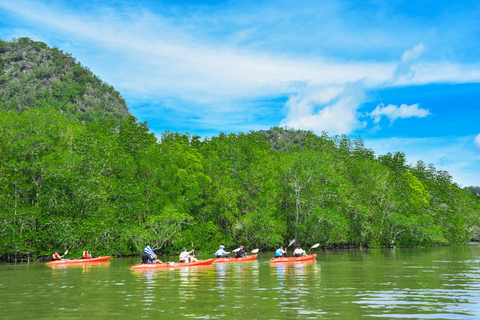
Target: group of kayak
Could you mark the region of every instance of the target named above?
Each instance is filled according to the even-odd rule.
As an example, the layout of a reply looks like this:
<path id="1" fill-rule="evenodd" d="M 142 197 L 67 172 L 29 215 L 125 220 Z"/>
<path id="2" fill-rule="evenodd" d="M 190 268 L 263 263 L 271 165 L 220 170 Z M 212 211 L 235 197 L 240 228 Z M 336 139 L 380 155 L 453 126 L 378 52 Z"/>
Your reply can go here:
<path id="1" fill-rule="evenodd" d="M 208 265 L 214 263 L 243 262 L 252 261 L 257 258 L 259 249 L 255 249 L 250 252 L 254 255 L 248 255 L 243 245 L 231 252 L 226 252 L 223 243 L 215 253 L 215 258 L 203 260 L 198 260 L 195 256 L 194 250 L 189 251 L 184 247 L 179 256 L 179 262 L 162 262 L 157 256 L 150 246 L 146 247 L 142 255 L 142 263 L 129 268 L 131 269 L 149 269 L 193 266 Z M 270 263 L 275 263 L 292 262 L 314 260 L 317 254 L 308 255 L 298 244 L 291 257 L 287 257 L 287 252 L 281 244 L 275 251 L 275 257 L 269 260 Z M 68 250 L 61 256 L 57 251 L 52 255 L 53 261 L 47 263 L 47 265 L 56 264 L 84 263 L 99 262 L 109 260 L 111 256 L 97 257 L 94 259 L 89 251 L 85 250 L 81 259 L 63 259 L 63 256 L 67 254 Z M 319 247 L 318 243 L 311 248 Z M 228 255 L 234 253 L 233 257 Z"/>
<path id="2" fill-rule="evenodd" d="M 159 260 L 150 246 L 145 247 L 142 257 L 142 263 L 131 267 L 132 270 L 139 269 L 151 269 L 175 267 L 195 266 L 208 265 L 214 263 L 243 262 L 251 261 L 255 260 L 258 256 L 256 253 L 260 250 L 256 249 L 250 251 L 254 255 L 247 255 L 244 245 L 230 252 L 225 251 L 225 246 L 221 245 L 215 253 L 215 258 L 204 260 L 197 260 L 194 255 L 194 250 L 189 251 L 184 247 L 181 254 L 179 256 L 179 263 L 167 262 L 165 263 Z M 316 254 L 307 255 L 300 245 L 294 250 L 292 258 L 287 256 L 287 251 L 280 245 L 275 252 L 275 257 L 269 260 L 270 263 L 274 263 L 293 262 L 313 260 L 316 258 Z M 235 255 L 233 258 L 228 255 L 233 252 Z M 318 243 L 311 248 L 315 248 L 319 246 Z"/>

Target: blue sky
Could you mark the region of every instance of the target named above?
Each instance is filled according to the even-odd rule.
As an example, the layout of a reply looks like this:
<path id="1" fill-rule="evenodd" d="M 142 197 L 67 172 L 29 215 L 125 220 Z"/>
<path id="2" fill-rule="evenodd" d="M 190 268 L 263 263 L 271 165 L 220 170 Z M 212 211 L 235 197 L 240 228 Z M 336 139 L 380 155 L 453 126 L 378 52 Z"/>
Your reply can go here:
<path id="1" fill-rule="evenodd" d="M 479 1 L 252 1 L 48 1 L 0 0 L 0 38 L 4 40 L 26 36 L 67 52 L 105 81 L 120 91 L 132 113 L 141 121 L 148 121 L 150 129 L 158 135 L 166 130 L 191 133 L 204 137 L 213 136 L 221 132 L 246 132 L 282 125 L 331 135 L 345 134 L 352 138 L 360 137 L 378 156 L 389 152 L 404 151 L 410 164 L 422 160 L 450 173 L 460 186 L 480 185 L 480 7 Z"/>

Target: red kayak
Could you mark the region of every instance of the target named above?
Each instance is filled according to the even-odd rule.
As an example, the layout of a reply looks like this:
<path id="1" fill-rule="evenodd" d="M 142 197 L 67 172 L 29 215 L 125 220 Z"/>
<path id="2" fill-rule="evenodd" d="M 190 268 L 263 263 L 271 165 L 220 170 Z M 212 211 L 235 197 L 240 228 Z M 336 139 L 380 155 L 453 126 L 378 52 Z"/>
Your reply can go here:
<path id="1" fill-rule="evenodd" d="M 132 266 L 128 269 L 135 270 L 148 270 L 166 268 L 186 267 L 193 266 L 198 266 L 209 265 L 213 263 L 215 259 L 209 259 L 207 260 L 200 260 L 196 262 L 192 262 L 180 263 L 169 262 L 158 264 L 152 263 L 144 264 L 140 264 Z"/>
<path id="2" fill-rule="evenodd" d="M 86 259 L 68 259 L 56 260 L 46 263 L 46 265 L 68 264 L 80 264 L 105 261 L 110 260 L 111 256 L 104 256 L 106 257 L 101 257 Z"/>
<path id="3" fill-rule="evenodd" d="M 313 260 L 316 258 L 317 254 L 313 254 L 309 255 L 300 257 L 285 257 L 273 258 L 269 260 L 270 263 L 274 263 L 293 262 L 304 261 Z"/>
<path id="4" fill-rule="evenodd" d="M 232 257 L 222 258 L 215 258 L 213 263 L 218 263 L 243 262 L 251 261 L 255 260 L 258 256 L 256 253 L 255 255 L 247 256 L 239 258 Z"/>

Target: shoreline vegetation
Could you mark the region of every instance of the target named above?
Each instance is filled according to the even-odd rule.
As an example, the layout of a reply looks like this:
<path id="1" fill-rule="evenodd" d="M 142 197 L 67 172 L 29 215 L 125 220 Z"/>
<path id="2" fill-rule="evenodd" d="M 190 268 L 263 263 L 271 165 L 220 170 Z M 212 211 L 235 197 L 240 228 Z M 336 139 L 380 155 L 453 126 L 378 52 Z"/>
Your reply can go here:
<path id="1" fill-rule="evenodd" d="M 478 187 L 460 188 L 448 173 L 420 161 L 409 165 L 403 152 L 376 156 L 361 140 L 278 127 L 256 132 L 223 134 L 205 139 L 188 133 L 166 132 L 158 138 L 151 133 L 146 122 L 139 122 L 129 112 L 121 95 L 68 55 L 43 43 L 23 38 L 0 43 L 0 261 L 45 259 L 55 251 L 71 250 L 73 256 L 87 248 L 97 255 L 127 256 L 140 254 L 148 244 L 159 254 L 178 253 L 183 246 L 202 252 L 214 252 L 220 243 L 232 248 L 240 244 L 266 251 L 295 238 L 304 247 L 318 242 L 323 247 L 397 247 L 459 245 L 480 237 L 480 200 Z"/>

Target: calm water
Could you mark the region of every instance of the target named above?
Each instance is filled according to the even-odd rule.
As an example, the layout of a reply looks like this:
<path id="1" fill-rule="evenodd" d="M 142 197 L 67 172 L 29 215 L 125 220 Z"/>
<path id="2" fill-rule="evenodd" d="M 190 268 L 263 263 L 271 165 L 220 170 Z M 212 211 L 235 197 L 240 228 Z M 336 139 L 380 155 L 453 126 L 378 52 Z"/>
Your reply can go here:
<path id="1" fill-rule="evenodd" d="M 128 270 L 128 266 L 139 263 L 139 258 L 114 259 L 104 264 L 88 266 L 71 266 L 53 269 L 42 263 L 35 263 L 19 265 L 0 265 L 0 319 L 46 319 L 50 318 L 69 319 L 87 318 L 92 319 L 177 319 L 181 318 L 200 319 L 375 319 L 480 319 L 480 245 L 472 244 L 467 246 L 420 249 L 380 249 L 318 252 L 317 260 L 309 263 L 283 264 L 268 264 L 271 253 L 262 253 L 255 262 L 160 270 L 145 272 Z M 165 261 L 169 257 L 160 257 Z"/>

